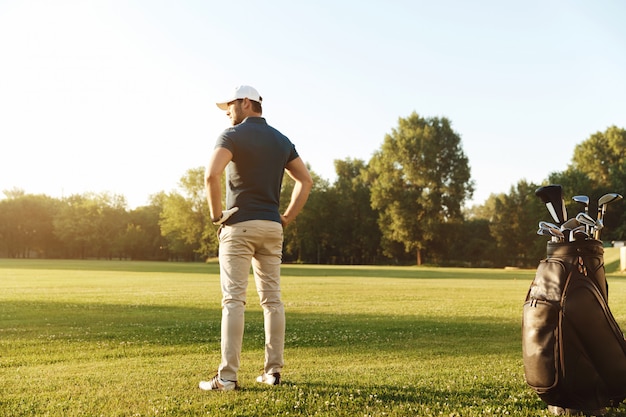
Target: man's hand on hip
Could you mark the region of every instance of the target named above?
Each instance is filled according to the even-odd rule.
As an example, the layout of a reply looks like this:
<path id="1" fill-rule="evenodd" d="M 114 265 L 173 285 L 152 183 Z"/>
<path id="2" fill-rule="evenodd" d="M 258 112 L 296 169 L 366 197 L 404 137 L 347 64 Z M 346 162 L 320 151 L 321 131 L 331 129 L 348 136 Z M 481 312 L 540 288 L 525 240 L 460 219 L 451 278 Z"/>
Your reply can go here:
<path id="1" fill-rule="evenodd" d="M 212 219 L 212 223 L 215 225 L 220 225 L 222 224 L 236 212 L 240 209 L 237 207 L 233 207 L 233 208 L 222 211 L 221 215 L 220 217 L 216 219 Z"/>

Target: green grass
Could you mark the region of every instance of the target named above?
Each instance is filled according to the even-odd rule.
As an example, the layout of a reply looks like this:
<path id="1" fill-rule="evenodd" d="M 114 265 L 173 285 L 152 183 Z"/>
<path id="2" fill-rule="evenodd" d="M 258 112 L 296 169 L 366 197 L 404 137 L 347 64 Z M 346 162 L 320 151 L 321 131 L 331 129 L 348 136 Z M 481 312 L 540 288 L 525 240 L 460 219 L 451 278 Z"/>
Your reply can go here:
<path id="1" fill-rule="evenodd" d="M 242 391 L 222 393 L 202 392 L 196 387 L 199 380 L 212 377 L 219 362 L 220 296 L 217 264 L 86 261 L 0 260 L 0 416 L 366 416 L 548 416 L 545 406 L 524 382 L 520 335 L 521 306 L 535 271 L 400 267 L 341 267 L 290 265 L 283 266 L 283 292 L 288 321 L 284 383 L 281 387 L 258 386 L 253 381 L 263 365 L 262 315 L 251 280 L 240 380 Z M 626 281 L 621 273 L 609 276 L 611 309 L 620 324 L 626 324 Z M 610 415 L 626 415 L 625 406 Z"/>
<path id="2" fill-rule="evenodd" d="M 605 265 L 607 273 L 620 273 L 620 252 L 621 248 L 616 248 L 610 247 L 612 248 L 604 248 L 604 257 Z"/>

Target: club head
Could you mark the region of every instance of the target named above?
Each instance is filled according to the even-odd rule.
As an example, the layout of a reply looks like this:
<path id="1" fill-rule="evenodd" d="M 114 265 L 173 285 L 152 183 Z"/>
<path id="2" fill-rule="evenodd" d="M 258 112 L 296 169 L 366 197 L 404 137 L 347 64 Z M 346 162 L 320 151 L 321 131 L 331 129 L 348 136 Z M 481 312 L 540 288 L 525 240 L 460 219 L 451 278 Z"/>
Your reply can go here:
<path id="1" fill-rule="evenodd" d="M 564 241 L 565 236 L 563 232 L 556 227 L 552 227 L 545 225 L 540 225 L 539 229 L 536 233 L 540 235 L 551 236 L 557 240 L 555 241 Z"/>
<path id="2" fill-rule="evenodd" d="M 540 228 L 539 228 L 537 232 L 538 235 L 551 237 L 551 241 L 554 242 L 561 242 L 563 238 L 556 234 L 554 234 L 558 232 L 556 229 Z"/>
<path id="3" fill-rule="evenodd" d="M 585 231 L 585 226 L 579 226 L 578 228 L 574 229 L 570 232 L 570 241 L 581 240 L 585 240 L 589 238 L 589 234 Z"/>
<path id="4" fill-rule="evenodd" d="M 598 201 L 598 213 L 597 222 L 603 221 L 603 220 L 607 205 L 622 199 L 622 195 L 615 193 L 607 193 L 601 197 Z M 597 227 L 594 235 L 595 239 L 600 239 L 600 230 L 602 229 Z"/>
<path id="5" fill-rule="evenodd" d="M 552 235 L 549 229 L 540 227 L 537 231 L 537 235 L 548 236 L 552 236 Z"/>
<path id="6" fill-rule="evenodd" d="M 555 184 L 537 188 L 535 195 L 539 197 L 546 206 L 555 222 L 559 224 L 563 224 L 567 218 L 567 214 L 563 197 L 563 191 L 561 185 Z"/>
<path id="7" fill-rule="evenodd" d="M 550 229 L 550 231 L 553 237 L 557 238 L 559 242 L 564 242 L 565 240 L 565 236 L 561 231 L 553 229 Z"/>
<path id="8" fill-rule="evenodd" d="M 600 218 L 596 221 L 596 225 L 594 229 L 594 233 L 593 234 L 595 239 L 599 240 L 600 238 L 600 233 L 601 231 L 604 227 L 604 223 L 602 218 Z"/>
<path id="9" fill-rule="evenodd" d="M 615 193 L 608 193 L 604 195 L 598 200 L 598 206 L 600 207 L 604 205 L 607 205 L 614 202 L 623 199 L 622 195 Z"/>
<path id="10" fill-rule="evenodd" d="M 578 195 L 573 197 L 572 198 L 573 201 L 580 204 L 584 206 L 584 212 L 588 214 L 588 209 L 590 200 L 588 196 L 582 195 Z"/>
<path id="11" fill-rule="evenodd" d="M 596 222 L 589 214 L 585 212 L 585 213 L 581 212 L 576 215 L 576 220 L 581 224 L 585 226 L 585 231 L 588 235 L 589 234 L 591 233 L 592 229 L 596 227 Z"/>
<path id="12" fill-rule="evenodd" d="M 575 218 L 570 218 L 572 219 L 569 219 L 561 225 L 560 229 L 563 230 L 571 230 L 576 228 L 580 226 L 580 222 Z"/>
<path id="13" fill-rule="evenodd" d="M 596 221 L 596 230 L 602 230 L 604 228 L 603 219 L 598 219 L 600 220 Z"/>
<path id="14" fill-rule="evenodd" d="M 596 220 L 593 219 L 589 214 L 581 212 L 576 215 L 575 219 L 581 224 L 589 226 L 596 226 Z"/>
<path id="15" fill-rule="evenodd" d="M 559 226 L 553 223 L 544 221 L 540 221 L 539 224 L 539 228 L 552 228 L 558 230 L 559 230 Z"/>

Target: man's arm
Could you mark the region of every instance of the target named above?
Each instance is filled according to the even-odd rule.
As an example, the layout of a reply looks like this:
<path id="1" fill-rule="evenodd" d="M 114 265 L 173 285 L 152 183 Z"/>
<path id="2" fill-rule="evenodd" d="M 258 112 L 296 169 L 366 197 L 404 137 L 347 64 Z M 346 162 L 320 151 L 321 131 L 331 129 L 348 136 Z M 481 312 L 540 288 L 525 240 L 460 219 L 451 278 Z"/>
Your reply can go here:
<path id="1" fill-rule="evenodd" d="M 281 221 L 284 227 L 285 226 L 292 222 L 300 212 L 304 206 L 308 198 L 310 192 L 313 185 L 313 181 L 308 170 L 300 157 L 298 157 L 291 161 L 286 165 L 286 170 L 289 176 L 296 182 L 292 193 L 290 202 L 286 210 L 281 216 Z"/>
<path id="2" fill-rule="evenodd" d="M 219 147 L 214 150 L 211 156 L 209 163 L 206 168 L 205 175 L 205 184 L 211 219 L 214 222 L 218 221 L 221 216 L 223 211 L 221 189 L 221 178 L 225 168 L 232 159 L 232 154 L 227 148 Z"/>

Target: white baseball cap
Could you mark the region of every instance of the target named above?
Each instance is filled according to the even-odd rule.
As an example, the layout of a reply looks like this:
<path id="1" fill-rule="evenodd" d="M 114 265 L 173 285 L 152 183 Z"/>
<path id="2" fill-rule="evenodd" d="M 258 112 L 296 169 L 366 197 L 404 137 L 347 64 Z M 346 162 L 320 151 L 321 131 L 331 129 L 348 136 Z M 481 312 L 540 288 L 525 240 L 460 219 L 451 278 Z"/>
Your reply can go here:
<path id="1" fill-rule="evenodd" d="M 225 99 L 221 101 L 216 103 L 218 107 L 222 110 L 228 110 L 228 103 L 229 103 L 235 100 L 247 98 L 250 100 L 262 103 L 262 98 L 256 89 L 250 86 L 246 85 L 242 85 L 235 88 L 233 92 Z"/>

